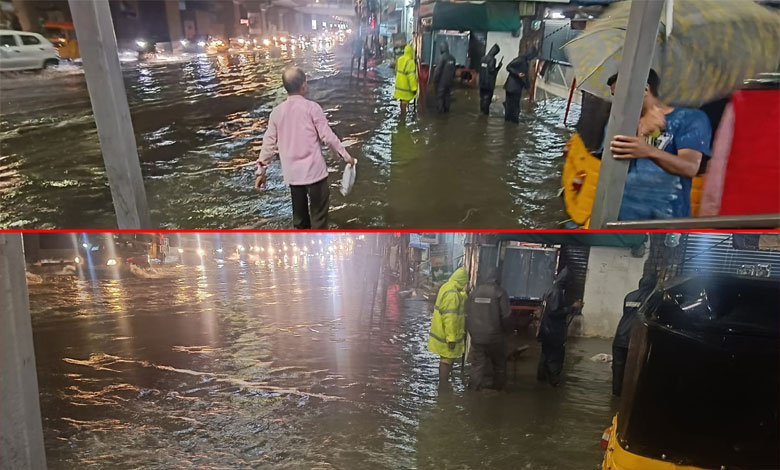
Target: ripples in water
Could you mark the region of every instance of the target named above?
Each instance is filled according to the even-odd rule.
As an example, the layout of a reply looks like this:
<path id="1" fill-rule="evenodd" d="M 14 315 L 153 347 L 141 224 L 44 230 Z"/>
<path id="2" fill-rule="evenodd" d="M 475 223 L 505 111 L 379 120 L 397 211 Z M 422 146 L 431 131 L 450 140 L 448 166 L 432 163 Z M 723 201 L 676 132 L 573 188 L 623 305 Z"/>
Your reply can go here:
<path id="1" fill-rule="evenodd" d="M 334 227 L 493 228 L 554 227 L 566 218 L 557 197 L 563 146 L 571 131 L 562 125 L 563 107 L 558 100 L 536 105 L 519 126 L 503 123 L 500 102 L 493 103 L 494 117 L 480 116 L 475 90 L 455 90 L 453 112 L 445 117 L 426 113 L 399 123 L 397 102 L 393 98 L 393 71 L 388 65 L 378 64 L 361 80 L 350 77 L 348 52 L 340 49 L 271 55 L 259 53 L 191 57 L 174 61 L 155 60 L 125 64 L 123 71 L 153 222 L 164 228 L 288 228 L 291 220 L 289 193 L 276 163 L 270 168 L 268 188 L 260 196 L 252 190 L 252 162 L 256 159 L 271 109 L 285 98 L 280 71 L 290 63 L 304 68 L 311 83 L 309 96 L 321 104 L 339 137 L 352 143 L 348 150 L 362 162 L 354 193 L 344 199 L 335 188 L 343 163 L 331 156 L 327 157 L 331 181 L 331 219 Z M 108 228 L 117 226 L 84 77 L 71 68 L 34 77 L 4 77 L 0 83 L 3 97 L 0 125 L 0 227 L 57 228 Z"/>
<path id="2" fill-rule="evenodd" d="M 425 300 L 396 298 L 392 288 L 384 310 L 365 286 L 372 285 L 378 274 L 378 257 L 343 255 L 292 266 L 227 264 L 201 267 L 163 266 L 146 276 L 136 273 L 121 279 L 85 280 L 72 276 L 47 276 L 29 287 L 47 454 L 50 468 L 164 468 L 257 466 L 261 468 L 496 469 L 598 468 L 601 452 L 598 438 L 612 416 L 609 364 L 589 360 L 594 354 L 610 351 L 607 339 L 575 339 L 568 345 L 564 386 L 555 389 L 535 383 L 536 342 L 529 338 L 514 338 L 532 347 L 509 371 L 509 393 L 467 393 L 458 367 L 454 376 L 454 393 L 440 396 L 437 391 L 437 358 L 425 350 L 431 307 Z"/>

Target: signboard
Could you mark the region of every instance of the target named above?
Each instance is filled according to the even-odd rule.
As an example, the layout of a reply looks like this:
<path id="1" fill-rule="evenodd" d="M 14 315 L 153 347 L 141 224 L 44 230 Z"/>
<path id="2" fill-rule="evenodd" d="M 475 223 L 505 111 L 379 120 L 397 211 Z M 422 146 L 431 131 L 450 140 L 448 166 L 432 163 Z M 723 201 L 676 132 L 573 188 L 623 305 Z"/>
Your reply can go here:
<path id="1" fill-rule="evenodd" d="M 427 249 L 428 245 L 422 238 L 421 234 L 417 233 L 410 233 L 409 246 L 414 248 L 423 249 Z"/>
<path id="2" fill-rule="evenodd" d="M 439 233 L 420 233 L 421 240 L 423 243 L 432 244 L 438 244 L 439 242 Z"/>
<path id="3" fill-rule="evenodd" d="M 380 35 L 387 36 L 394 34 L 398 32 L 398 25 L 396 24 L 389 24 L 383 23 L 381 24 L 380 25 Z"/>

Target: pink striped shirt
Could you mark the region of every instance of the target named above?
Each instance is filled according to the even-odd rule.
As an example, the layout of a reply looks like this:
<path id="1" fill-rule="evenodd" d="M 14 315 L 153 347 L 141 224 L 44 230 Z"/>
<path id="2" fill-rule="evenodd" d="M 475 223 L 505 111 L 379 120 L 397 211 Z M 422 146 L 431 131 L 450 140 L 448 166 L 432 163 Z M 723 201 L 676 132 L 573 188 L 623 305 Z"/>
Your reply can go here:
<path id="1" fill-rule="evenodd" d="M 270 115 L 267 129 L 263 138 L 263 145 L 257 162 L 259 166 L 266 167 L 278 149 L 284 180 L 288 185 L 307 185 L 320 181 L 328 176 L 327 167 L 321 151 L 321 141 L 346 161 L 351 158 L 346 149 L 332 130 L 322 109 L 317 103 L 299 95 L 291 95 L 285 101 L 274 108 Z"/>

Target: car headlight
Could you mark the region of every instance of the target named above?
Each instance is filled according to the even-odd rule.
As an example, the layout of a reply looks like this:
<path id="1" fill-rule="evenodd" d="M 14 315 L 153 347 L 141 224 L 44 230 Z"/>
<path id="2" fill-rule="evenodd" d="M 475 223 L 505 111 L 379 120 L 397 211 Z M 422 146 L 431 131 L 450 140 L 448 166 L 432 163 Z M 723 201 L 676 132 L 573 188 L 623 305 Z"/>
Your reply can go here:
<path id="1" fill-rule="evenodd" d="M 108 266 L 112 266 L 117 265 L 117 260 L 112 258 L 111 258 L 107 260 L 106 265 Z"/>
<path id="2" fill-rule="evenodd" d="M 199 256 L 203 256 L 205 253 L 206 252 L 202 249 L 197 249 L 197 253 Z"/>
<path id="3" fill-rule="evenodd" d="M 183 47 L 187 47 L 189 43 L 189 41 L 185 39 L 182 39 L 181 41 L 180 39 L 180 43 Z"/>
<path id="4" fill-rule="evenodd" d="M 269 46 L 270 45 L 270 41 L 268 39 L 264 39 L 263 42 L 263 43 L 265 46 Z"/>
<path id="5" fill-rule="evenodd" d="M 179 254 L 181 254 L 185 251 L 181 248 L 178 248 L 177 250 Z"/>
<path id="6" fill-rule="evenodd" d="M 197 43 L 199 47 L 204 47 L 206 46 L 206 42 L 202 41 L 200 41 Z"/>
<path id="7" fill-rule="evenodd" d="M 74 259 L 74 262 L 77 264 L 81 264 L 82 261 L 80 257 L 78 256 L 77 255 Z"/>
<path id="8" fill-rule="evenodd" d="M 137 39 L 136 44 L 138 47 L 143 49 L 144 48 L 147 46 L 147 42 L 142 40 L 138 40 Z"/>

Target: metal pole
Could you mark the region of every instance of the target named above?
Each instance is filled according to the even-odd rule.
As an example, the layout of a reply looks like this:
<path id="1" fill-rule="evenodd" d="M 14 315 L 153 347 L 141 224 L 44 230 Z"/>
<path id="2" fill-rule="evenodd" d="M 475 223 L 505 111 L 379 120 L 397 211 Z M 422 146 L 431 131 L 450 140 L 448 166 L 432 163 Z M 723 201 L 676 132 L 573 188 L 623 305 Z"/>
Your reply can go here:
<path id="1" fill-rule="evenodd" d="M 46 470 L 46 465 L 33 341 L 22 238 L 20 233 L 1 233 L 0 238 L 0 372 L 0 423 L 0 469 Z"/>
<path id="2" fill-rule="evenodd" d="M 606 132 L 604 149 L 590 225 L 591 229 L 603 229 L 607 223 L 617 220 L 620 209 L 629 162 L 625 160 L 614 160 L 609 145 L 615 135 L 636 135 L 642 105 L 644 89 L 646 85 L 658 32 L 664 2 L 656 0 L 632 0 L 622 60 L 619 69 L 619 76 Z"/>
<path id="3" fill-rule="evenodd" d="M 69 0 L 70 9 L 76 29 L 92 106 L 119 228 L 124 229 L 151 229 L 150 218 L 131 118 L 117 52 L 117 44 L 108 0 Z"/>

